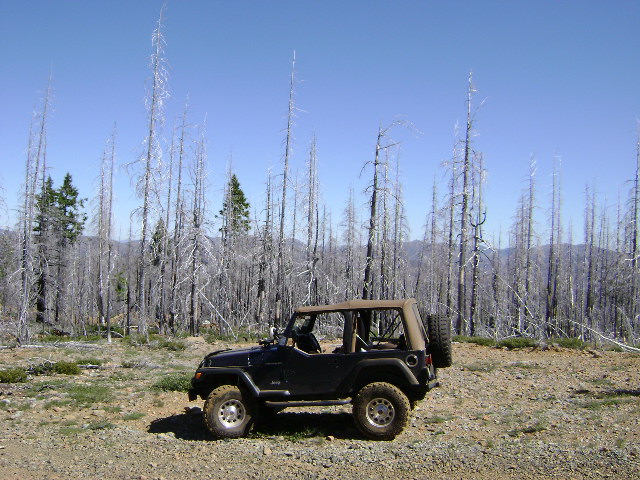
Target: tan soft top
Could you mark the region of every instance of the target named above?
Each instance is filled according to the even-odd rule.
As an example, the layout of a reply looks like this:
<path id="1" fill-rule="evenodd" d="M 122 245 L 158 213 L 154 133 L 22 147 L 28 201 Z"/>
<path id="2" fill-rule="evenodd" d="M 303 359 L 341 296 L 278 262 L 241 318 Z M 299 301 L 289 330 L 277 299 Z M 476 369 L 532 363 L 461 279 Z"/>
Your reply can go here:
<path id="1" fill-rule="evenodd" d="M 392 300 L 368 300 L 356 299 L 332 305 L 310 306 L 299 307 L 294 311 L 298 314 L 332 312 L 365 309 L 397 309 L 402 310 L 405 321 L 405 330 L 408 335 L 407 340 L 410 347 L 416 350 L 425 350 L 424 327 L 415 320 L 415 315 L 411 307 L 418 302 L 413 298 L 408 299 Z M 410 318 L 415 321 L 406 321 Z"/>
<path id="2" fill-rule="evenodd" d="M 298 313 L 325 312 L 364 309 L 387 308 L 395 308 L 404 309 L 417 301 L 413 298 L 407 298 L 409 299 L 391 300 L 368 300 L 356 299 L 332 305 L 310 306 L 304 306 L 298 307 L 295 311 Z"/>

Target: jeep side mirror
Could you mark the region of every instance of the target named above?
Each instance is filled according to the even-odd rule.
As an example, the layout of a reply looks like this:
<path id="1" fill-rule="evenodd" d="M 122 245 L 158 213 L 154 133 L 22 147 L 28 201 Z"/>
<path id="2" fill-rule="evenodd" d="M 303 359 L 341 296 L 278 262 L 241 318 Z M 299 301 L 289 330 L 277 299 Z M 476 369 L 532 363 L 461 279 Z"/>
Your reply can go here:
<path id="1" fill-rule="evenodd" d="M 270 327 L 269 332 L 269 337 L 261 340 L 258 342 L 260 346 L 261 345 L 265 346 L 276 342 L 278 339 L 280 335 L 278 332 L 276 327 Z"/>

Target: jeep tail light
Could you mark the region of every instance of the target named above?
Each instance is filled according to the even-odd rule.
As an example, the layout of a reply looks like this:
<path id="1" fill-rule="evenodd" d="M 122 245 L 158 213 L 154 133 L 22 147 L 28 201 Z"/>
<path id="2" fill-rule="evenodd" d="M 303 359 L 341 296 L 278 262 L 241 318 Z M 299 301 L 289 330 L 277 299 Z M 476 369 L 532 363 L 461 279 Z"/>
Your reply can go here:
<path id="1" fill-rule="evenodd" d="M 432 358 L 430 354 L 427 354 L 425 357 L 425 364 L 428 366 L 432 365 Z"/>

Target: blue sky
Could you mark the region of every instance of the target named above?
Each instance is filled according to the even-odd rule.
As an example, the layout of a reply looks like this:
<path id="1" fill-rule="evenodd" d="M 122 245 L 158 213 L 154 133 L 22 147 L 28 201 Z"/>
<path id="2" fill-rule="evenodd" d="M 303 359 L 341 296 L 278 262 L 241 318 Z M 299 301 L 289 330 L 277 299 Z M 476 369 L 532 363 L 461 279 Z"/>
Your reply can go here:
<path id="1" fill-rule="evenodd" d="M 454 125 L 464 121 L 467 75 L 473 70 L 478 101 L 486 100 L 477 116 L 475 148 L 483 153 L 488 176 L 486 190 L 488 232 L 506 231 L 511 226 L 518 198 L 527 181 L 530 154 L 537 156 L 539 234 L 545 232 L 553 156 L 561 156 L 562 164 L 565 225 L 573 221 L 575 240 L 580 240 L 585 184 L 595 182 L 597 193 L 612 205 L 626 192 L 635 167 L 636 120 L 640 115 L 640 1 L 332 1 L 168 1 L 165 20 L 166 54 L 170 69 L 165 135 L 189 96 L 193 124 L 207 119 L 211 211 L 218 210 L 229 156 L 252 206 L 261 204 L 268 170 L 281 172 L 292 51 L 297 53 L 296 119 L 293 170 L 303 176 L 310 137 L 317 134 L 319 171 L 324 200 L 338 224 L 351 187 L 362 209 L 367 201 L 363 191 L 371 174 L 359 175 L 365 162 L 372 160 L 377 129 L 399 117 L 411 121 L 422 135 L 397 128 L 392 137 L 402 142 L 401 165 L 407 214 L 413 239 L 420 238 L 426 213 L 431 207 L 431 185 L 435 179 L 443 193 L 447 183 L 441 164 L 451 156 Z M 163 1 L 20 1 L 0 0 L 0 180 L 10 212 L 18 203 L 31 112 L 39 104 L 50 70 L 53 74 L 53 110 L 48 129 L 48 162 L 56 185 L 69 170 L 83 197 L 93 197 L 99 159 L 114 122 L 118 124 L 117 153 L 119 165 L 132 161 L 141 151 L 146 129 L 144 100 L 149 73 L 150 37 Z M 125 173 L 119 172 L 116 179 L 117 219 L 122 237 L 127 235 L 129 212 L 138 204 Z M 8 212 L 0 212 L 0 226 L 13 222 Z"/>

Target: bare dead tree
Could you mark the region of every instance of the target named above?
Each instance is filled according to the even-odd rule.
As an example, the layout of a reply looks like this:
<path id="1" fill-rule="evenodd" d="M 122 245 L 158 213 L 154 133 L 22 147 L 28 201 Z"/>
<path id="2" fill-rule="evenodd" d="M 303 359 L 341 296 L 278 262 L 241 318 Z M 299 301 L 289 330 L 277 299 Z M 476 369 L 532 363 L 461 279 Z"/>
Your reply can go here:
<path id="1" fill-rule="evenodd" d="M 97 269 L 98 283 L 97 302 L 101 323 L 106 324 L 107 340 L 111 344 L 111 275 L 113 268 L 113 246 L 111 238 L 113 215 L 113 186 L 115 163 L 115 133 L 115 126 L 102 157 L 100 167 L 100 180 L 98 214 L 98 256 Z"/>
<path id="2" fill-rule="evenodd" d="M 560 242 L 558 231 L 560 218 L 559 197 L 560 190 L 558 169 L 559 158 L 555 157 L 554 162 L 552 181 L 552 187 L 550 221 L 551 219 L 547 269 L 545 323 L 548 337 L 557 328 L 558 302 L 557 292 L 558 280 L 558 264 L 557 257 L 560 252 L 556 252 Z"/>
<path id="3" fill-rule="evenodd" d="M 475 336 L 478 321 L 479 299 L 480 275 L 480 266 L 481 246 L 483 242 L 482 226 L 486 220 L 486 211 L 483 203 L 482 190 L 484 179 L 484 173 L 482 156 L 480 153 L 478 161 L 479 172 L 477 172 L 478 180 L 474 182 L 472 194 L 475 212 L 475 219 L 470 222 L 473 229 L 472 266 L 472 282 L 471 297 L 469 317 L 469 332 L 471 336 Z"/>
<path id="4" fill-rule="evenodd" d="M 356 266 L 356 248 L 359 244 L 356 239 L 356 217 L 353 194 L 353 189 L 350 187 L 348 200 L 343 215 L 343 221 L 342 226 L 344 227 L 343 236 L 343 241 L 345 245 L 345 255 L 343 277 L 344 275 L 344 290 L 342 298 L 344 300 L 351 299 L 357 295 L 357 290 L 355 278 Z"/>
<path id="5" fill-rule="evenodd" d="M 264 212 L 265 218 L 263 226 L 260 230 L 260 242 L 261 246 L 258 261 L 257 297 L 256 316 L 256 320 L 259 325 L 265 325 L 267 299 L 271 284 L 271 260 L 273 252 L 273 208 L 271 178 L 271 173 L 268 172 L 265 196 L 265 208 Z M 279 325 L 271 325 L 276 327 Z"/>
<path id="6" fill-rule="evenodd" d="M 179 246 L 182 235 L 182 227 L 184 215 L 182 179 L 183 167 L 185 156 L 185 145 L 187 130 L 187 115 L 189 107 L 186 101 L 181 120 L 180 133 L 177 156 L 178 158 L 176 191 L 173 233 L 173 239 L 171 253 L 171 283 L 169 301 L 169 328 L 173 334 L 176 332 L 176 309 L 178 281 Z"/>
<path id="7" fill-rule="evenodd" d="M 275 324 L 278 328 L 282 321 L 283 299 L 285 295 L 285 250 L 284 246 L 285 224 L 286 210 L 287 206 L 286 202 L 288 185 L 288 177 L 289 165 L 293 140 L 292 133 L 294 114 L 294 104 L 295 62 L 295 50 L 293 54 L 290 82 L 288 111 L 285 144 L 284 163 L 282 179 L 282 192 L 280 208 L 280 224 L 278 236 L 278 254 L 276 284 L 276 301 Z"/>
<path id="8" fill-rule="evenodd" d="M 457 291 L 457 315 L 455 323 L 455 331 L 459 334 L 463 334 L 464 324 L 468 317 L 467 312 L 466 289 L 466 277 L 467 249 L 469 222 L 472 174 L 472 145 L 471 147 L 473 123 L 474 119 L 472 115 L 472 97 L 475 90 L 472 81 L 472 74 L 470 71 L 468 79 L 467 108 L 467 116 L 464 145 L 464 151 L 462 161 L 462 174 L 460 220 L 460 232 L 459 243 Z"/>
<path id="9" fill-rule="evenodd" d="M 363 299 L 373 299 L 373 267 L 375 248 L 375 242 L 378 226 L 377 227 L 378 217 L 377 210 L 378 206 L 379 184 L 378 174 L 379 176 L 380 153 L 383 148 L 381 143 L 386 131 L 380 127 L 378 131 L 373 166 L 373 179 L 370 187 L 371 191 L 371 199 L 369 203 L 370 211 L 366 255 L 364 278 L 362 294 Z"/>
<path id="10" fill-rule="evenodd" d="M 444 297 L 441 292 L 440 283 L 444 286 L 444 282 L 440 274 L 440 270 L 435 267 L 441 263 L 436 260 L 436 254 L 438 247 L 439 232 L 438 225 L 438 195 L 436 182 L 434 177 L 434 182 L 432 188 L 432 204 L 429 233 L 429 243 L 431 247 L 431 258 L 429 264 L 429 292 L 428 294 L 430 311 L 435 312 L 441 311 L 441 307 L 444 303 Z M 427 233 L 425 226 L 425 238 Z"/>
<path id="11" fill-rule="evenodd" d="M 160 267 L 160 276 L 159 281 L 160 285 L 158 314 L 159 326 L 159 331 L 162 335 L 166 332 L 167 324 L 166 299 L 167 268 L 170 258 L 169 252 L 170 236 L 169 228 L 171 216 L 172 193 L 176 132 L 175 125 L 172 132 L 171 144 L 169 150 L 168 176 L 166 197 L 164 227 L 164 233 L 161 240 L 162 245 L 159 257 Z"/>
<path id="12" fill-rule="evenodd" d="M 406 253 L 404 248 L 405 240 L 408 236 L 408 228 L 404 209 L 402 183 L 400 177 L 400 160 L 399 155 L 396 161 L 393 196 L 394 204 L 393 239 L 392 263 L 393 281 L 391 291 L 391 298 L 399 298 L 407 295 L 408 290 L 407 283 L 408 277 Z"/>
<path id="13" fill-rule="evenodd" d="M 525 244 L 525 257 L 524 274 L 525 278 L 524 283 L 524 300 L 527 305 L 531 302 L 532 276 L 532 255 L 534 236 L 534 213 L 535 191 L 535 181 L 536 163 L 535 158 L 532 154 L 530 161 L 530 165 L 528 189 L 525 218 L 525 236 L 524 240 Z M 526 307 L 524 311 L 529 311 Z"/>
<path id="14" fill-rule="evenodd" d="M 629 313 L 635 324 L 640 324 L 639 320 L 640 314 L 640 261 L 640 244 L 639 246 L 640 238 L 640 120 L 638 123 L 638 133 L 636 145 L 636 166 L 631 197 L 631 243 L 630 247 L 631 259 L 630 263 L 631 269 L 631 299 Z"/>
<path id="15" fill-rule="evenodd" d="M 595 264 L 594 257 L 595 229 L 596 207 L 596 201 L 595 186 L 591 190 L 591 194 L 589 194 L 589 188 L 587 185 L 585 195 L 585 254 L 584 261 L 585 265 L 583 314 L 586 321 L 586 326 L 592 328 L 594 304 L 594 284 L 593 286 Z"/>
<path id="16" fill-rule="evenodd" d="M 364 167 L 371 163 L 373 166 L 373 176 L 372 181 L 367 190 L 371 192 L 369 204 L 369 225 L 367 235 L 367 245 L 365 259 L 365 267 L 362 294 L 362 299 L 370 299 L 374 298 L 374 291 L 373 270 L 377 245 L 376 239 L 379 235 L 379 221 L 378 206 L 379 198 L 385 185 L 380 186 L 380 169 L 384 163 L 381 158 L 381 154 L 398 144 L 393 142 L 389 143 L 387 137 L 390 129 L 400 123 L 396 121 L 384 128 L 379 127 L 377 137 L 374 158 L 373 162 L 367 162 Z"/>
<path id="17" fill-rule="evenodd" d="M 192 336 L 199 334 L 199 323 L 197 317 L 197 310 L 199 286 L 200 264 L 201 247 L 203 240 L 203 226 L 205 207 L 205 173 L 206 151 L 206 141 L 203 132 L 197 146 L 194 175 L 193 179 L 194 189 L 192 203 L 192 243 L 190 246 L 191 278 L 190 297 L 189 322 L 189 331 Z"/>
<path id="18" fill-rule="evenodd" d="M 448 216 L 447 221 L 447 265 L 446 308 L 447 315 L 454 311 L 453 302 L 453 278 L 455 243 L 455 206 L 457 183 L 457 158 L 458 154 L 456 145 L 454 145 L 451 166 L 451 174 L 449 180 L 448 204 L 447 207 Z"/>
<path id="19" fill-rule="evenodd" d="M 317 140 L 315 134 L 311 142 L 309 154 L 308 167 L 307 194 L 306 196 L 307 222 L 306 265 L 307 275 L 307 292 L 306 296 L 307 300 L 310 304 L 315 304 L 318 300 L 318 290 L 316 274 L 318 235 L 318 190 L 317 167 Z"/>
<path id="20" fill-rule="evenodd" d="M 153 185 L 153 173 L 161 159 L 162 152 L 159 137 L 159 130 L 164 120 L 164 101 L 168 97 L 167 80 L 166 60 L 164 56 L 164 49 L 165 41 L 163 31 L 164 5 L 160 12 L 156 27 L 152 34 L 152 42 L 153 52 L 151 56 L 151 86 L 147 98 L 148 120 L 148 133 L 146 139 L 146 151 L 144 156 L 140 161 L 144 165 L 142 174 L 138 184 L 143 202 L 141 214 L 141 236 L 138 263 L 137 288 L 137 299 L 141 334 L 148 337 L 147 316 L 147 300 L 145 296 L 145 288 L 147 263 L 146 259 L 148 243 L 149 220 L 151 207 L 151 197 Z"/>
<path id="21" fill-rule="evenodd" d="M 379 276 L 380 277 L 378 298 L 388 298 L 388 264 L 389 238 L 389 210 L 388 203 L 389 181 L 389 149 L 384 149 L 384 161 L 382 164 L 383 173 L 381 193 L 382 207 L 379 220 L 380 230 L 378 233 L 379 239 L 378 243 L 380 256 L 379 267 L 380 271 Z"/>
<path id="22" fill-rule="evenodd" d="M 46 144 L 46 137 L 47 117 L 50 106 L 51 94 L 51 80 L 51 74 L 44 97 L 42 109 L 39 115 L 34 114 L 30 128 L 26 162 L 25 167 L 24 206 L 22 214 L 22 236 L 21 240 L 22 248 L 22 258 L 21 273 L 22 283 L 17 330 L 17 337 L 19 342 L 24 343 L 28 342 L 30 334 L 28 326 L 28 312 L 31 302 L 31 291 L 33 284 L 33 242 L 32 238 L 35 203 L 35 193 Z M 34 133 L 34 124 L 37 120 L 38 124 Z"/>

